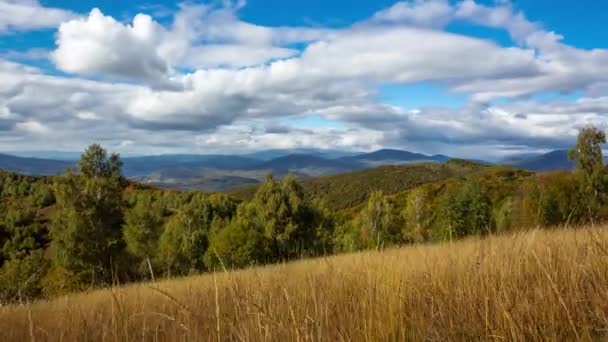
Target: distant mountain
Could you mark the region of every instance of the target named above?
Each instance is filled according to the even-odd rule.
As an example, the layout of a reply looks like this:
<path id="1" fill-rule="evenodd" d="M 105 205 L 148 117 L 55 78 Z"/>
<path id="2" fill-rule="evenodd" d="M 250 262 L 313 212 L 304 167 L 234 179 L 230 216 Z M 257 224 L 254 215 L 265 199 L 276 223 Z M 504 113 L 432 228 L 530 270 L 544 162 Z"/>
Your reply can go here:
<path id="1" fill-rule="evenodd" d="M 444 163 L 449 157 L 438 155 L 431 156 L 407 151 L 385 149 L 369 153 L 354 153 L 336 150 L 297 149 L 293 150 L 268 150 L 246 155 L 218 155 L 176 154 L 130 157 L 123 157 L 123 172 L 128 178 L 145 183 L 168 188 L 216 191 L 261 182 L 267 173 L 271 173 L 279 177 L 290 174 L 300 178 L 308 178 L 361 170 L 378 166 L 408 164 L 423 162 Z M 45 175 L 61 173 L 65 168 L 76 164 L 75 160 L 70 161 L 35 158 L 27 158 L 5 155 L 0 160 L 0 169 L 34 175 Z M 77 155 L 62 151 L 57 158 L 73 158 Z M 305 152 L 307 153 L 287 153 L 292 151 Z"/>
<path id="2" fill-rule="evenodd" d="M 575 166 L 574 162 L 568 159 L 568 150 L 556 150 L 545 154 L 528 158 L 510 164 L 515 167 L 535 171 L 567 170 L 572 170 Z"/>
<path id="3" fill-rule="evenodd" d="M 72 162 L 56 160 L 35 158 L 28 158 L 20 157 L 4 154 L 0 154 L 0 169 L 28 175 L 53 175 L 62 173 L 67 168 L 76 165 Z"/>
<path id="4" fill-rule="evenodd" d="M 544 153 L 519 153 L 521 154 L 516 154 L 510 155 L 499 160 L 498 161 L 497 163 L 503 165 L 512 165 L 527 160 L 541 156 Z"/>
<path id="5" fill-rule="evenodd" d="M 80 159 L 82 152 L 60 151 L 14 151 L 6 152 L 6 154 L 18 157 L 29 158 L 44 159 L 64 161 L 69 161 L 74 162 Z"/>
<path id="6" fill-rule="evenodd" d="M 363 164 L 367 166 L 396 165 L 417 162 L 426 162 L 430 161 L 435 162 L 445 162 L 451 158 L 443 155 L 435 155 L 431 156 L 423 154 L 400 150 L 390 149 L 382 149 L 374 152 L 360 154 L 355 156 L 340 158 L 344 161 L 355 161 Z"/>
<path id="7" fill-rule="evenodd" d="M 153 173 L 163 172 L 170 173 L 179 168 L 182 175 L 189 170 L 190 176 L 196 175 L 202 169 L 222 169 L 229 170 L 249 168 L 262 162 L 257 159 L 247 157 L 228 155 L 204 155 L 179 154 L 175 155 L 163 155 L 123 158 L 124 165 L 123 169 L 126 176 L 138 176 Z"/>
<path id="8" fill-rule="evenodd" d="M 339 150 L 323 149 L 312 149 L 300 148 L 298 149 L 276 149 L 264 150 L 251 153 L 247 154 L 243 154 L 239 156 L 263 160 L 266 161 L 291 155 L 298 155 L 296 154 L 305 155 L 310 155 L 327 159 L 333 159 L 350 156 L 356 155 L 361 152 L 352 152 Z"/>
<path id="9" fill-rule="evenodd" d="M 259 164 L 252 168 L 258 170 L 263 170 L 277 174 L 295 173 L 304 174 L 310 176 L 324 175 L 336 173 L 357 170 L 365 167 L 362 164 L 354 160 L 334 159 L 328 159 L 312 155 L 304 154 L 293 154 L 273 159 Z"/>

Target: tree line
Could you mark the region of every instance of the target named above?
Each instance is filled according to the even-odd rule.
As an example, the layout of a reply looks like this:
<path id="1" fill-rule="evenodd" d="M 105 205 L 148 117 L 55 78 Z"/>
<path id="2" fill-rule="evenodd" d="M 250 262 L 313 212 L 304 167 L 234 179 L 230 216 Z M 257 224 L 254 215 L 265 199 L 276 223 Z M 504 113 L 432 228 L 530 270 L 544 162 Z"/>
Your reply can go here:
<path id="1" fill-rule="evenodd" d="M 575 172 L 536 173 L 504 167 L 486 168 L 472 174 L 426 184 L 400 193 L 388 196 L 378 191 L 372 193 L 364 205 L 340 211 L 331 210 L 321 198 L 311 198 L 293 177 L 278 180 L 269 175 L 250 200 L 242 201 L 221 193 L 183 192 L 154 189 L 130 182 L 121 175 L 122 162 L 117 154 L 108 154 L 100 145 L 92 145 L 86 150 L 78 164 L 78 172 L 67 172 L 59 177 L 39 178 L 0 172 L 0 210 L 3 214 L 0 223 L 0 302 L 19 301 L 114 284 L 193 274 L 351 251 L 405 244 L 456 239 L 469 235 L 492 234 L 540 226 L 573 225 L 598 222 L 608 217 L 608 173 L 603 163 L 602 144 L 606 143 L 605 133 L 592 126 L 582 129 L 570 156 L 577 164 Z"/>

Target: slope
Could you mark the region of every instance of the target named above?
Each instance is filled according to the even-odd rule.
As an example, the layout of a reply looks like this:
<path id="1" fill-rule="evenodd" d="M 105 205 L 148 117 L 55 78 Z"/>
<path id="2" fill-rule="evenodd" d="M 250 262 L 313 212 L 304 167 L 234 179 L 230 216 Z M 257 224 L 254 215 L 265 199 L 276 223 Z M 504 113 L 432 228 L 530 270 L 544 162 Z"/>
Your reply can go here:
<path id="1" fill-rule="evenodd" d="M 315 178 L 302 181 L 303 186 L 307 194 L 313 198 L 323 199 L 333 209 L 343 209 L 356 206 L 364 202 L 372 191 L 377 190 L 389 194 L 400 192 L 426 183 L 433 182 L 457 176 L 464 175 L 490 166 L 468 161 L 453 159 L 444 164 L 434 163 L 423 163 L 403 165 L 386 166 L 353 172 Z M 258 186 L 252 186 L 229 191 L 230 194 L 240 199 L 247 199 L 252 197 Z"/>
<path id="2" fill-rule="evenodd" d="M 225 272 L 78 294 L 46 302 L 0 307 L 0 332 L 3 341 L 53 340 L 190 341 L 236 340 L 257 341 L 346 340 L 402 341 L 516 340 L 603 340 L 607 339 L 608 293 L 608 226 L 573 230 L 535 231 L 500 237 L 473 238 L 457 242 L 337 256 L 233 272 Z"/>
<path id="3" fill-rule="evenodd" d="M 66 168 L 74 166 L 74 162 L 63 161 L 47 159 L 18 157 L 5 154 L 0 154 L 0 169 L 1 169 L 18 173 L 32 175 L 52 175 L 62 173 Z"/>

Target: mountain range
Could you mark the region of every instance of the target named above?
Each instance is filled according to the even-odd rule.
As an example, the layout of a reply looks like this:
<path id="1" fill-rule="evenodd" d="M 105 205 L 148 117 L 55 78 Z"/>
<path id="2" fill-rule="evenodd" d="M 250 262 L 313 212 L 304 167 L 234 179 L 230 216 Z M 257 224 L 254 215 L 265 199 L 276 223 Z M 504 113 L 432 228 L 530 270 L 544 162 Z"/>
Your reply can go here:
<path id="1" fill-rule="evenodd" d="M 290 174 L 303 179 L 361 170 L 381 166 L 427 162 L 444 163 L 452 158 L 444 155 L 429 155 L 394 149 L 384 149 L 368 153 L 358 153 L 330 150 L 298 149 L 294 150 L 269 150 L 240 155 L 231 155 L 211 154 L 207 155 L 191 154 L 179 154 L 148 156 L 128 157 L 123 158 L 123 172 L 128 178 L 141 182 L 168 188 L 219 191 L 231 188 L 258 183 L 269 173 L 279 176 Z M 48 153 L 52 158 L 37 158 L 0 154 L 0 169 L 31 175 L 49 175 L 58 174 L 69 168 L 76 168 L 75 152 Z M 566 150 L 557 150 L 542 154 L 532 154 L 504 159 L 497 163 L 534 171 L 565 170 L 574 168 L 574 164 L 568 159 Z M 30 155 L 42 155 L 42 153 L 31 152 Z"/>

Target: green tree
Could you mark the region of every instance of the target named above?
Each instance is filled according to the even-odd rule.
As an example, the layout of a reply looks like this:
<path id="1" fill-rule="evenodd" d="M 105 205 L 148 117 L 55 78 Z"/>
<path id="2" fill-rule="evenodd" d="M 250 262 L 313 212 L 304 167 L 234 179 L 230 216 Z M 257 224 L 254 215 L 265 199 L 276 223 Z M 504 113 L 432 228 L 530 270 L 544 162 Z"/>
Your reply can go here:
<path id="1" fill-rule="evenodd" d="M 220 270 L 224 268 L 243 268 L 258 263 L 263 263 L 268 256 L 268 252 L 265 248 L 265 239 L 261 231 L 254 226 L 253 222 L 236 217 L 224 226 L 224 222 L 213 229 L 210 239 L 210 245 L 204 257 L 205 265 L 212 270 Z"/>
<path id="2" fill-rule="evenodd" d="M 126 269 L 122 266 L 124 245 L 121 228 L 123 219 L 121 162 L 119 156 L 114 154 L 108 157 L 105 151 L 98 145 L 92 145 L 84 153 L 79 163 L 80 174 L 68 173 L 57 179 L 54 186 L 57 204 L 57 208 L 51 229 L 53 260 L 56 266 L 62 269 L 61 273 L 69 276 L 71 284 L 76 288 L 89 284 L 107 284 L 112 281 L 116 271 Z"/>
<path id="3" fill-rule="evenodd" d="M 426 240 L 426 223 L 428 214 L 426 209 L 427 195 L 423 187 L 413 190 L 408 194 L 405 208 L 403 212 L 403 215 L 405 219 L 405 224 L 403 232 L 403 237 L 406 242 L 421 242 Z"/>
<path id="4" fill-rule="evenodd" d="M 127 249 L 131 254 L 139 259 L 142 263 L 139 270 L 145 274 L 148 272 L 148 266 L 156 265 L 156 257 L 158 250 L 158 244 L 162 231 L 164 219 L 164 208 L 158 201 L 154 201 L 150 192 L 144 192 L 137 195 L 135 205 L 130 209 L 125 212 L 125 220 L 123 228 L 124 239 L 126 243 Z"/>
<path id="5" fill-rule="evenodd" d="M 43 250 L 39 249 L 31 252 L 30 254 L 22 258 L 10 259 L 0 270 L 0 303 L 19 302 L 24 302 L 41 296 L 43 292 L 43 280 L 49 266 L 49 261 L 45 258 Z"/>
<path id="6" fill-rule="evenodd" d="M 296 257 L 318 255 L 333 249 L 333 238 L 334 220 L 328 209 L 320 203 L 313 203 L 306 197 L 302 188 L 293 177 L 286 177 L 280 182 L 275 181 L 272 176 L 268 176 L 265 181 L 258 189 L 252 200 L 241 204 L 237 210 L 237 214 L 230 223 L 213 231 L 210 247 L 205 257 L 206 263 L 212 267 L 216 267 L 220 260 L 231 267 L 240 267 L 256 263 L 260 264 L 281 260 L 288 260 Z"/>
<path id="7" fill-rule="evenodd" d="M 479 183 L 474 180 L 469 180 L 457 191 L 453 191 L 449 193 L 444 204 L 443 214 L 447 222 L 448 234 L 448 239 L 474 234 L 478 234 L 488 232 L 491 227 L 491 209 L 492 207 L 490 199 L 482 189 Z"/>
<path id="8" fill-rule="evenodd" d="M 366 205 L 359 214 L 356 220 L 356 225 L 359 229 L 363 245 L 379 248 L 388 245 L 399 243 L 403 240 L 401 235 L 404 224 L 395 205 L 391 199 L 379 191 L 373 191 Z"/>
<path id="9" fill-rule="evenodd" d="M 121 170 L 123 164 L 118 154 L 112 154 L 108 157 L 106 150 L 96 143 L 88 147 L 85 151 L 78 163 L 78 167 L 79 171 L 85 178 L 89 179 L 106 178 L 104 179 L 120 178 L 122 177 Z"/>
<path id="10" fill-rule="evenodd" d="M 540 224 L 547 226 L 553 226 L 563 224 L 575 224 L 583 221 L 588 211 L 587 204 L 584 193 L 580 193 L 580 185 L 577 181 L 579 177 L 570 173 L 562 172 L 548 175 L 543 178 L 540 190 L 539 213 Z"/>
<path id="11" fill-rule="evenodd" d="M 579 178 L 579 183 L 588 212 L 589 218 L 592 219 L 605 201 L 607 181 L 603 163 L 602 144 L 606 144 L 606 135 L 604 131 L 592 126 L 588 126 L 580 131 L 577 140 L 577 142 L 573 149 L 569 151 L 569 158 L 576 162 L 576 173 Z"/>
<path id="12" fill-rule="evenodd" d="M 191 198 L 191 202 L 182 206 L 177 212 L 165 225 L 159 244 L 159 258 L 167 274 L 189 274 L 204 271 L 205 267 L 203 257 L 208 248 L 210 231 L 215 221 L 222 222 L 231 218 L 234 212 L 235 204 L 226 195 L 211 195 L 197 194 Z"/>

